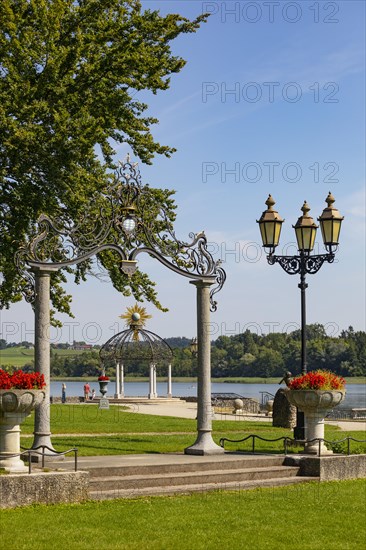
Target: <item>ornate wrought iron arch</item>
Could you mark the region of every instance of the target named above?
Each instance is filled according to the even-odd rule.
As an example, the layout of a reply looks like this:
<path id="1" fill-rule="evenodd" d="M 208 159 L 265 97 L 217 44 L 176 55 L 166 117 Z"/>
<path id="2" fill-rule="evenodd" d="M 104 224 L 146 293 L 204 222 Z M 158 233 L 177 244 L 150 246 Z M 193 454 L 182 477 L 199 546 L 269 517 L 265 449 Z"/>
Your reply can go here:
<path id="1" fill-rule="evenodd" d="M 54 220 L 44 214 L 39 217 L 36 230 L 32 239 L 18 250 L 15 259 L 18 270 L 26 283 L 21 291 L 28 302 L 34 302 L 35 295 L 34 269 L 55 270 L 82 263 L 106 250 L 112 250 L 120 256 L 120 270 L 131 278 L 137 268 L 137 258 L 141 253 L 146 253 L 155 258 L 162 264 L 178 274 L 193 280 L 210 280 L 213 285 L 210 291 L 211 312 L 217 310 L 217 302 L 212 298 L 223 286 L 226 276 L 220 260 L 215 261 L 207 247 L 207 239 L 204 232 L 190 233 L 188 242 L 177 239 L 166 208 L 161 206 L 155 217 L 151 217 L 148 207 L 151 202 L 151 192 L 148 185 L 142 185 L 141 176 L 136 163 L 132 163 L 128 157 L 111 176 L 111 182 L 104 193 L 97 194 L 77 224 L 70 222 L 66 212 Z"/>
<path id="2" fill-rule="evenodd" d="M 50 347 L 48 332 L 50 321 L 50 273 L 66 267 L 84 262 L 106 250 L 112 250 L 120 256 L 120 270 L 131 278 L 137 268 L 137 257 L 142 253 L 148 254 L 176 273 L 189 278 L 196 287 L 197 294 L 198 388 L 197 417 L 197 441 L 184 451 L 188 454 L 220 454 L 224 451 L 212 440 L 210 337 L 207 327 L 210 319 L 209 312 L 217 310 L 217 304 L 213 297 L 223 286 L 226 276 L 220 261 L 215 261 L 207 247 L 207 239 L 203 232 L 190 234 L 190 242 L 185 242 L 176 238 L 169 210 L 169 203 L 163 199 L 159 208 L 147 185 L 142 186 L 137 164 L 127 159 L 111 177 L 111 182 L 106 191 L 97 193 L 76 225 L 65 210 L 54 220 L 43 214 L 39 219 L 33 238 L 17 252 L 15 260 L 20 274 L 25 282 L 22 291 L 27 301 L 35 303 L 35 368 L 44 375 L 46 383 L 46 401 L 36 410 L 33 449 L 45 445 L 52 450 L 49 413 Z"/>

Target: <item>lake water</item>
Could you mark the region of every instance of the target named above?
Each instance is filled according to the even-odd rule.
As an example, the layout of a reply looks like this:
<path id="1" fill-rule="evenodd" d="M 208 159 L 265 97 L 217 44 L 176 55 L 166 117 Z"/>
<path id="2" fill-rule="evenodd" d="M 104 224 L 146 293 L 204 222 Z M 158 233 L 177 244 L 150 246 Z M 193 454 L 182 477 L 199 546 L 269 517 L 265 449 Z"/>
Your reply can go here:
<path id="1" fill-rule="evenodd" d="M 212 393 L 234 393 L 244 397 L 253 398 L 261 401 L 261 392 L 268 392 L 274 395 L 281 385 L 277 384 L 250 384 L 228 383 L 218 383 L 212 382 Z M 366 408 L 366 384 L 347 384 L 347 390 L 346 397 L 340 408 Z M 125 382 L 125 397 L 147 397 L 149 389 L 149 382 Z M 197 396 L 197 385 L 194 383 L 177 382 L 172 384 L 172 393 L 174 397 Z M 66 381 L 66 397 L 83 396 L 83 390 L 84 382 L 76 382 Z M 51 381 L 51 395 L 55 397 L 61 397 L 61 391 L 62 381 Z M 158 396 L 162 397 L 166 396 L 167 390 L 167 384 L 162 382 L 157 382 L 157 388 Z M 99 386 L 98 382 L 89 382 L 91 389 L 95 388 L 97 396 L 99 394 Z M 109 395 L 113 395 L 115 390 L 115 386 L 114 382 L 109 382 Z"/>

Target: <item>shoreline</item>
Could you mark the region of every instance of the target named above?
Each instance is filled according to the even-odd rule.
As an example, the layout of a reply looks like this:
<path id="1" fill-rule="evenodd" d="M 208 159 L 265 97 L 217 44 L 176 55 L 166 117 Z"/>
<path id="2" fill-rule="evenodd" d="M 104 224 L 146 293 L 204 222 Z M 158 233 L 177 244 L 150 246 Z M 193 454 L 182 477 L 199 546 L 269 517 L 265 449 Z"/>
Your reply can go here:
<path id="1" fill-rule="evenodd" d="M 227 377 L 211 378 L 211 383 L 254 384 L 279 384 L 279 377 L 266 378 L 252 377 L 242 377 L 244 378 L 236 377 L 231 378 Z M 51 376 L 51 381 L 60 382 L 97 382 L 96 377 L 73 377 Z M 357 385 L 366 384 L 366 377 L 346 377 L 345 379 L 347 385 Z M 172 377 L 172 383 L 197 383 L 197 377 Z M 149 377 L 130 377 L 126 376 L 124 380 L 127 382 L 149 382 Z M 166 383 L 166 377 L 157 377 L 157 382 Z M 110 377 L 110 382 L 115 382 L 115 377 Z"/>

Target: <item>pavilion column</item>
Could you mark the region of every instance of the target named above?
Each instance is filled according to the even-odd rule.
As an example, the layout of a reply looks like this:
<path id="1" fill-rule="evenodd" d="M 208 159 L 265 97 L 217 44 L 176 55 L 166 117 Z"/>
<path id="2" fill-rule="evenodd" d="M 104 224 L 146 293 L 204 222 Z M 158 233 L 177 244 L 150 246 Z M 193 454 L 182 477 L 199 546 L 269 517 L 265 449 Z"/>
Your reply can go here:
<path id="1" fill-rule="evenodd" d="M 118 399 L 120 398 L 120 365 L 118 361 L 116 363 L 116 372 L 115 389 L 115 393 L 114 397 Z"/>
<path id="2" fill-rule="evenodd" d="M 148 398 L 151 399 L 154 397 L 154 364 L 152 363 L 150 363 L 149 380 L 149 391 Z"/>
<path id="3" fill-rule="evenodd" d="M 34 267 L 35 282 L 35 370 L 44 376 L 45 382 L 45 400 L 35 409 L 34 438 L 32 448 L 34 449 L 42 445 L 49 447 L 51 451 L 46 449 L 45 452 L 51 454 L 55 450 L 51 441 L 50 420 L 50 314 L 50 276 L 53 271 Z M 34 455 L 32 459 L 36 462 L 40 461 L 40 456 Z M 57 458 L 62 460 L 63 456 Z"/>
<path id="4" fill-rule="evenodd" d="M 124 385 L 124 367 L 123 362 L 120 366 L 120 386 L 119 390 L 120 396 L 121 397 L 123 398 L 125 396 Z"/>
<path id="5" fill-rule="evenodd" d="M 153 395 L 155 399 L 157 396 L 157 379 L 156 368 L 156 364 L 154 364 L 153 367 Z"/>
<path id="6" fill-rule="evenodd" d="M 172 383 L 171 368 L 171 364 L 169 364 L 168 367 L 168 371 L 167 388 L 167 398 L 172 398 Z"/>
<path id="7" fill-rule="evenodd" d="M 212 438 L 212 417 L 211 394 L 211 350 L 210 333 L 209 329 L 210 325 L 210 286 L 216 282 L 209 279 L 203 279 L 196 281 L 190 281 L 190 283 L 195 285 L 197 290 L 197 328 L 198 362 L 197 395 L 197 430 L 198 432 L 196 442 L 191 446 L 185 449 L 185 454 L 198 455 L 203 455 L 220 454 L 224 453 L 224 449 L 217 445 Z"/>

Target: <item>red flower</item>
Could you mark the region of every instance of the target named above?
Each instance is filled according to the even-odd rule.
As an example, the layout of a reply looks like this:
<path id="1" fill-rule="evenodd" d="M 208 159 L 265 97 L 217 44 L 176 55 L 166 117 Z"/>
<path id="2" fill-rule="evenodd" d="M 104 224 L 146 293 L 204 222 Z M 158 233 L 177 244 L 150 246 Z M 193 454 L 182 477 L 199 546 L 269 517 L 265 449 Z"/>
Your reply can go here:
<path id="1" fill-rule="evenodd" d="M 108 381 L 111 379 L 108 376 L 102 375 L 98 377 L 98 381 Z"/>
<path id="2" fill-rule="evenodd" d="M 291 380 L 288 387 L 293 390 L 313 389 L 314 390 L 344 390 L 346 382 L 342 377 L 335 374 L 329 371 L 321 370 L 308 372 L 307 374 L 298 376 Z"/>
<path id="3" fill-rule="evenodd" d="M 46 385 L 44 378 L 44 375 L 37 372 L 30 373 L 26 373 L 21 370 L 18 370 L 11 374 L 1 369 L 0 370 L 0 389 L 43 389 Z"/>

